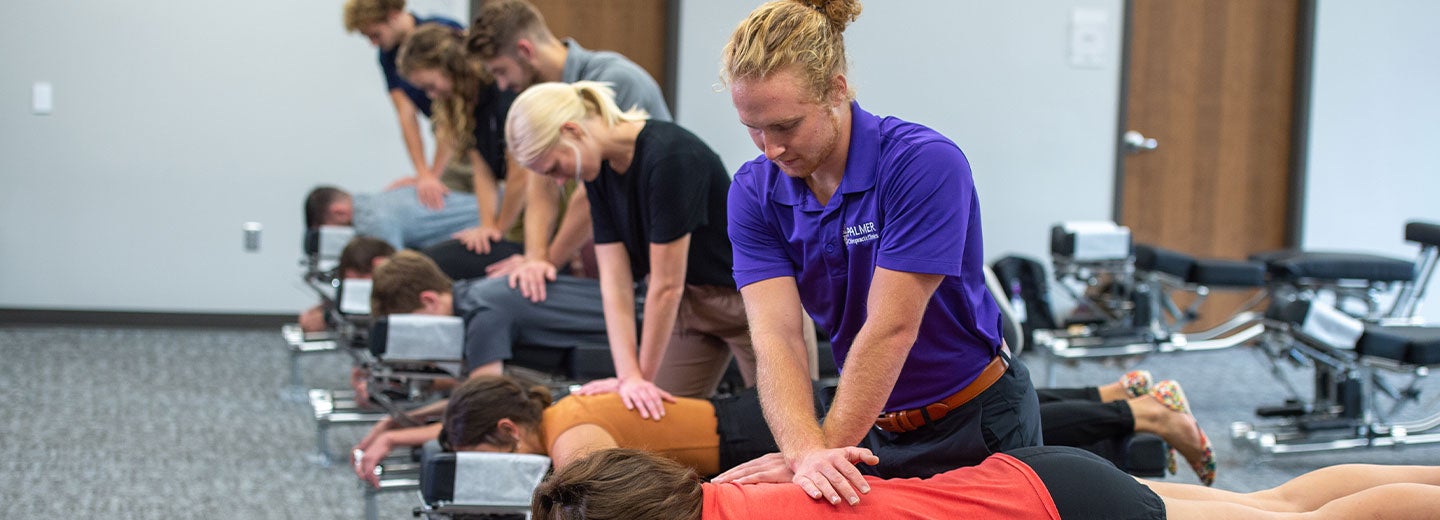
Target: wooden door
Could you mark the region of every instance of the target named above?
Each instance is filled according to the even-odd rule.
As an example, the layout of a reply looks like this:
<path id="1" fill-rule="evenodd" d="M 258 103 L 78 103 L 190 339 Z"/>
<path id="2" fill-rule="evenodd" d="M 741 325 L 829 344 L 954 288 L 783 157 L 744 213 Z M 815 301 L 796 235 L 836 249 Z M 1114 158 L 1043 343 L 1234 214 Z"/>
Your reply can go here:
<path id="1" fill-rule="evenodd" d="M 671 68 L 673 49 L 670 36 L 670 0 L 529 0 L 542 14 L 551 31 L 559 38 L 571 37 L 588 49 L 613 51 L 624 55 L 648 71 L 659 84 L 669 103 L 673 107 Z M 477 12 L 484 0 L 472 0 L 472 12 Z"/>
<path id="2" fill-rule="evenodd" d="M 1127 153 L 1123 145 L 1119 165 L 1117 220 L 1130 227 L 1137 243 L 1152 244 L 1199 256 L 1241 259 L 1252 253 L 1288 246 L 1295 111 L 1297 38 L 1301 17 L 1301 0 L 1129 0 L 1128 59 L 1121 133 L 1131 129 L 1157 141 L 1156 149 Z M 1202 313 L 1201 327 L 1221 321 L 1250 294 L 1215 293 Z"/>

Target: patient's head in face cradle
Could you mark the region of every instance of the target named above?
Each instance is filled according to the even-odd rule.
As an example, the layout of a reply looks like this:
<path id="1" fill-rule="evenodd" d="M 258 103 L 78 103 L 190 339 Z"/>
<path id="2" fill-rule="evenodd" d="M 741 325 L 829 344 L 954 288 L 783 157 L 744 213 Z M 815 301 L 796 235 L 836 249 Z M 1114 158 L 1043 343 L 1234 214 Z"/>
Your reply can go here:
<path id="1" fill-rule="evenodd" d="M 351 226 L 353 221 L 353 201 L 350 194 L 339 188 L 332 186 L 320 186 L 313 189 L 307 196 L 304 209 L 306 228 L 313 229 L 322 226 Z"/>
<path id="2" fill-rule="evenodd" d="M 342 251 L 339 258 L 339 267 L 342 277 L 346 279 L 366 279 L 371 278 L 374 269 L 395 253 L 395 248 L 383 240 L 366 236 L 357 236 L 348 243 Z"/>
<path id="3" fill-rule="evenodd" d="M 382 317 L 391 314 L 412 313 L 453 316 L 453 281 L 441 271 L 434 261 L 422 254 L 411 250 L 404 250 L 395 254 L 374 269 L 371 297 L 371 307 L 373 316 Z"/>

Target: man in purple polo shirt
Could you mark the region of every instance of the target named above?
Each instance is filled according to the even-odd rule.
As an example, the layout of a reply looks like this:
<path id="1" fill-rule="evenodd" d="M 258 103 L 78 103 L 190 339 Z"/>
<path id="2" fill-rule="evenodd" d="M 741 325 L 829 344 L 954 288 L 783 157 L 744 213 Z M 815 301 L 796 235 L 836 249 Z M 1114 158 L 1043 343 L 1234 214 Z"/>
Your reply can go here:
<path id="1" fill-rule="evenodd" d="M 855 0 L 810 1 L 780 0 L 758 7 L 736 30 L 724 52 L 725 72 L 739 117 L 764 155 L 743 166 L 734 178 L 729 197 L 729 229 L 734 251 L 734 275 L 745 302 L 759 365 L 758 381 L 765 415 L 783 455 L 760 459 L 718 477 L 719 481 L 792 481 L 814 498 L 855 503 L 868 488 L 860 472 L 886 477 L 927 477 L 946 470 L 979 463 L 991 453 L 1041 443 L 1038 403 L 1026 369 L 1002 345 L 998 307 L 985 288 L 979 204 L 966 158 L 953 142 L 926 127 L 892 118 L 881 118 L 861 110 L 847 84 L 842 31 L 861 9 Z M 804 411 L 811 405 L 800 332 L 802 306 L 830 336 L 842 373 L 837 393 L 822 424 Z M 858 468 L 841 448 L 858 444 L 874 452 L 880 464 Z M 774 38 L 770 31 L 784 31 L 787 38 Z"/>

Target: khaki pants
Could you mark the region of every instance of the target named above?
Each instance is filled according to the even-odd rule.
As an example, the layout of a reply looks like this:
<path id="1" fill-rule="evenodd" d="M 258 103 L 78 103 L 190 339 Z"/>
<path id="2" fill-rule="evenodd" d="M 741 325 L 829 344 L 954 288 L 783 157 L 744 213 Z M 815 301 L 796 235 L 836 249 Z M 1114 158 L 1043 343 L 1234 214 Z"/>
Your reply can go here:
<path id="1" fill-rule="evenodd" d="M 721 286 L 687 285 L 677 313 L 676 324 L 654 381 L 656 385 L 678 397 L 707 398 L 713 394 L 732 357 L 736 360 L 746 387 L 754 387 L 756 380 L 756 360 L 753 344 L 750 338 L 743 300 L 736 289 Z M 814 358 L 816 350 L 814 326 L 807 318 L 805 330 L 812 380 L 817 366 Z"/>

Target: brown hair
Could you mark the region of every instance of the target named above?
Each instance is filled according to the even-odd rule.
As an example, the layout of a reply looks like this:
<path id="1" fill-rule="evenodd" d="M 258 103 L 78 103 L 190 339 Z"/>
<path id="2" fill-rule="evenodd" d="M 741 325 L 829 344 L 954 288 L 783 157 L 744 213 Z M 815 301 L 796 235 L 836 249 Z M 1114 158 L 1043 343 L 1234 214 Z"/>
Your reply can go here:
<path id="1" fill-rule="evenodd" d="M 519 425 L 534 429 L 539 428 L 543 410 L 552 403 L 551 392 L 545 386 L 534 386 L 527 389 L 514 379 L 506 376 L 479 375 L 470 378 L 453 393 L 446 407 L 440 441 L 448 449 L 474 446 L 481 443 L 513 448 L 519 440 L 503 434 L 497 429 L 498 420 L 508 418 Z"/>
<path id="2" fill-rule="evenodd" d="M 348 0 L 343 7 L 343 23 L 347 32 L 355 32 L 370 24 L 385 22 L 390 13 L 403 10 L 405 6 L 405 0 Z"/>
<path id="3" fill-rule="evenodd" d="M 341 189 L 333 186 L 323 185 L 311 190 L 307 195 L 304 207 L 305 224 L 307 229 L 313 229 L 324 225 L 324 218 L 331 204 L 340 199 L 351 197 L 348 193 Z"/>
<path id="4" fill-rule="evenodd" d="M 703 494 L 700 477 L 694 471 L 672 460 L 638 450 L 620 449 L 599 450 L 568 465 L 538 487 L 532 503 L 532 517 L 538 520 L 699 520 L 702 512 Z"/>
<path id="5" fill-rule="evenodd" d="M 843 32 L 847 25 L 858 17 L 862 9 L 858 0 L 775 0 L 756 8 L 735 30 L 723 50 L 721 79 L 727 83 L 740 79 L 760 79 L 778 70 L 794 67 L 817 99 L 824 99 L 830 92 L 832 78 L 847 72 Z M 853 92 L 845 92 L 846 97 L 853 97 Z"/>
<path id="6" fill-rule="evenodd" d="M 440 99 L 433 100 L 435 124 L 448 132 L 449 145 L 460 154 L 474 146 L 473 138 L 474 120 L 473 111 L 486 87 L 494 82 L 478 62 L 468 56 L 462 47 L 462 35 L 459 30 L 440 24 L 422 24 L 408 36 L 398 49 L 397 67 L 405 77 L 421 69 L 435 69 L 451 79 L 452 91 Z"/>
<path id="7" fill-rule="evenodd" d="M 523 38 L 527 38 L 540 43 L 548 43 L 557 41 L 544 22 L 543 15 L 531 4 L 523 0 L 492 0 L 484 3 L 477 14 L 466 35 L 465 48 L 470 55 L 481 60 L 490 60 L 505 54 L 514 54 L 516 43 Z"/>
<path id="8" fill-rule="evenodd" d="M 356 236 L 343 249 L 339 257 L 339 272 L 343 274 L 348 270 L 364 275 L 370 275 L 374 269 L 373 265 L 376 258 L 386 258 L 396 253 L 395 248 L 385 241 L 373 237 L 363 236 Z"/>
<path id="9" fill-rule="evenodd" d="M 428 290 L 444 294 L 453 292 L 453 281 L 441 271 L 434 261 L 420 253 L 410 250 L 405 250 L 394 254 L 391 258 L 374 269 L 371 296 L 371 309 L 374 316 L 385 316 L 391 314 L 412 312 L 422 307 L 419 294 Z"/>

